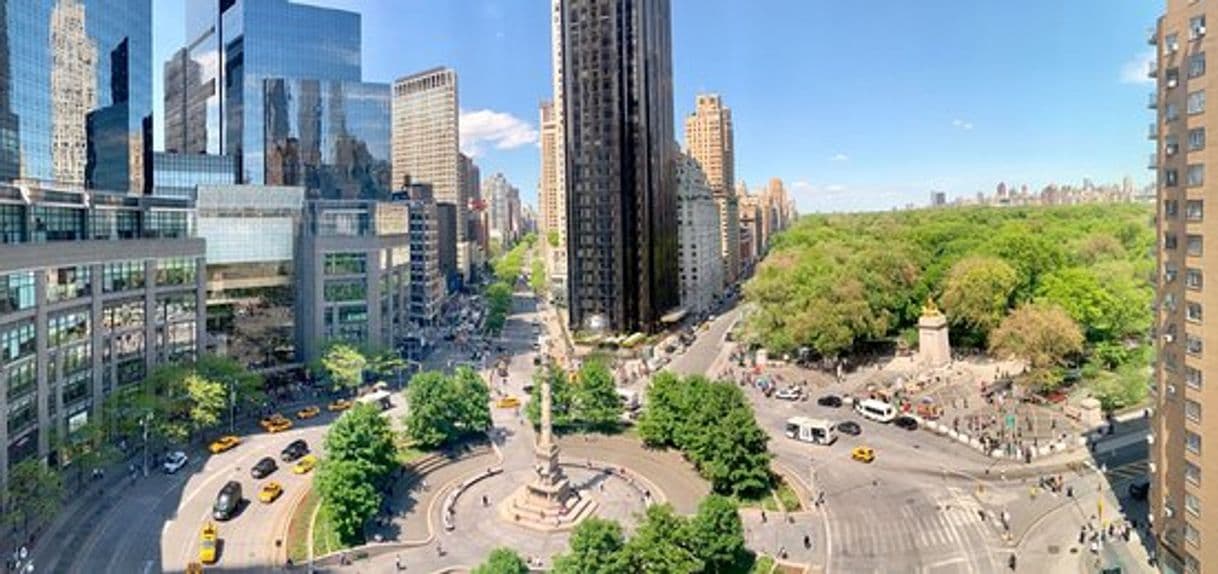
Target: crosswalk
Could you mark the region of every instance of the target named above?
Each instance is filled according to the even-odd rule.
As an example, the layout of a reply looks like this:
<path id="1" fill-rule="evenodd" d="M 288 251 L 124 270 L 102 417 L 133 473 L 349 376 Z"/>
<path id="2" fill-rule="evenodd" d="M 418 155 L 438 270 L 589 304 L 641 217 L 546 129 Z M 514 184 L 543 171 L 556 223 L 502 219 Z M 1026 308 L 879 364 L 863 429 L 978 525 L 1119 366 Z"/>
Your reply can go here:
<path id="1" fill-rule="evenodd" d="M 1149 471 L 1149 461 L 1143 460 L 1109 469 L 1104 473 L 1111 483 L 1136 478 L 1147 475 Z"/>
<path id="2" fill-rule="evenodd" d="M 912 554 L 935 554 L 944 551 L 970 547 L 978 542 L 969 536 L 982 521 L 978 507 L 958 503 L 956 499 L 943 499 L 937 506 L 906 504 L 882 516 L 869 511 L 842 517 L 832 523 L 835 553 L 843 557 L 879 557 Z"/>

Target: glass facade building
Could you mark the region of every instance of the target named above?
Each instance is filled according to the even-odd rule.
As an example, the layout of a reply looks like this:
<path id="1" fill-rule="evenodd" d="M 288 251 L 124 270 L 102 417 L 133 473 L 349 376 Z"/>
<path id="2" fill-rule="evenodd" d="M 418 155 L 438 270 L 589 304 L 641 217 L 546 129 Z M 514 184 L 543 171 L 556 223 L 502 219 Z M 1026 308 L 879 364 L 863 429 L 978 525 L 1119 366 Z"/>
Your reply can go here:
<path id="1" fill-rule="evenodd" d="M 380 84 L 361 84 L 360 14 L 294 3 L 287 0 L 187 0 L 186 37 L 189 43 L 165 63 L 165 150 L 190 154 L 226 154 L 236 158 L 238 183 L 306 185 L 313 196 L 342 197 L 364 192 L 388 178 L 378 174 L 378 164 L 389 161 L 387 108 L 388 88 Z"/>
<path id="2" fill-rule="evenodd" d="M 197 188 L 202 185 L 235 185 L 236 173 L 235 160 L 230 156 L 202 154 L 190 154 L 155 152 L 153 156 L 153 178 L 152 195 L 162 197 L 193 198 L 197 197 Z"/>
<path id="3" fill-rule="evenodd" d="M 0 4 L 0 181 L 36 180 L 86 188 L 147 193 L 150 185 L 151 121 L 151 0 L 28 0 Z"/>

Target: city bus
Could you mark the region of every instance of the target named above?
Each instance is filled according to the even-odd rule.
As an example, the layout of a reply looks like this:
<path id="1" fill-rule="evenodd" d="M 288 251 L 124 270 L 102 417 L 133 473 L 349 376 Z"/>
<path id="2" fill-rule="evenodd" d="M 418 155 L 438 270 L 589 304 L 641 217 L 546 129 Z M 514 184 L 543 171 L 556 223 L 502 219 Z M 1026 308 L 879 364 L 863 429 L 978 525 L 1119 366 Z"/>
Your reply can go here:
<path id="1" fill-rule="evenodd" d="M 865 399 L 855 403 L 855 410 L 864 417 L 882 423 L 888 423 L 896 418 L 897 412 L 893 406 L 885 402 L 873 399 Z"/>
<path id="2" fill-rule="evenodd" d="M 835 424 L 826 420 L 799 416 L 787 419 L 785 429 L 786 436 L 793 439 L 820 445 L 832 445 L 837 439 Z"/>

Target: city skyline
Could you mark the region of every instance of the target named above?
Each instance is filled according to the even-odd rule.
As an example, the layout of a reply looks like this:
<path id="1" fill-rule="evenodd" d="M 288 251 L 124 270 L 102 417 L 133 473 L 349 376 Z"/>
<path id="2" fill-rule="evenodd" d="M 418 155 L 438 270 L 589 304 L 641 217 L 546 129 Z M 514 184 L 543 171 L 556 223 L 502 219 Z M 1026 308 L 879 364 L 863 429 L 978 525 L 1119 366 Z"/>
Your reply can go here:
<path id="1" fill-rule="evenodd" d="M 1062 6 L 1046 1 L 1016 7 L 972 6 L 958 13 L 956 3 L 936 1 L 916 8 L 885 1 L 889 8 L 856 15 L 848 6 L 788 3 L 776 10 L 752 11 L 728 2 L 674 2 L 674 96 L 676 117 L 686 117 L 700 92 L 718 93 L 731 102 L 737 126 L 737 179 L 758 187 L 773 176 L 785 180 L 802 211 L 884 209 L 924 201 L 929 189 L 946 191 L 949 197 L 990 190 L 998 179 L 1026 181 L 1035 189 L 1054 181 L 1117 181 L 1129 174 L 1139 186 L 1150 181 L 1143 165 L 1146 150 L 1136 142 L 1145 130 L 1145 118 L 1122 112 L 1143 105 L 1150 88 L 1144 73 L 1145 43 L 1137 40 L 1154 21 L 1157 9 L 1151 5 L 1108 10 L 1097 0 Z M 362 14 L 364 82 L 384 82 L 439 65 L 452 66 L 461 78 L 463 150 L 477 149 L 479 163 L 519 184 L 524 202 L 537 206 L 538 103 L 551 98 L 549 4 L 488 2 L 452 4 L 366 0 L 307 0 L 307 4 L 353 10 Z M 154 81 L 159 95 L 160 64 L 184 43 L 181 9 L 175 1 L 154 3 Z M 875 73 L 852 73 L 835 53 L 872 57 Z M 413 27 L 419 39 L 400 49 L 402 21 Z M 792 70 L 777 83 L 768 70 Z M 871 35 L 846 33 L 861 26 L 875 29 Z M 876 47 L 866 39 L 877 36 L 893 39 Z M 923 43 L 928 28 L 943 41 Z M 1048 106 L 1049 97 L 1080 94 Z M 902 101 L 891 101 L 884 93 L 906 93 Z M 1067 150 L 1086 150 L 1086 162 Z M 773 62 L 765 66 L 751 66 L 758 57 Z M 159 121 L 161 101 L 153 99 Z M 801 38 L 793 48 L 786 39 Z"/>

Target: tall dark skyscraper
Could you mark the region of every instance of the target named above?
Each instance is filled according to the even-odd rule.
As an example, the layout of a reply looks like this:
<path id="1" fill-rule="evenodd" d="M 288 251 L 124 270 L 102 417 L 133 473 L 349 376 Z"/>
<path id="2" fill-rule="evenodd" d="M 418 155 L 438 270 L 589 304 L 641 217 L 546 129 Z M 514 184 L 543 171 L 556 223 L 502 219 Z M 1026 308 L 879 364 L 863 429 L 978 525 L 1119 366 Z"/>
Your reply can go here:
<path id="1" fill-rule="evenodd" d="M 165 149 L 169 152 L 191 154 L 223 154 L 235 157 L 239 181 L 256 184 L 299 185 L 307 187 L 311 195 L 332 198 L 369 197 L 387 192 L 389 180 L 389 85 L 361 82 L 361 19 L 358 13 L 299 4 L 285 0 L 187 0 L 186 35 L 188 43 L 165 63 Z"/>
<path id="2" fill-rule="evenodd" d="M 0 13 L 0 182 L 21 178 L 72 186 L 142 193 L 148 192 L 151 145 L 151 2 L 147 0 L 28 0 L 19 2 L 3 2 Z"/>
<path id="3" fill-rule="evenodd" d="M 670 0 L 562 0 L 561 9 L 562 66 L 560 80 L 563 97 L 569 263 L 570 322 L 573 328 L 605 327 L 616 332 L 657 329 L 665 314 L 679 307 L 679 291 L 670 11 Z"/>

